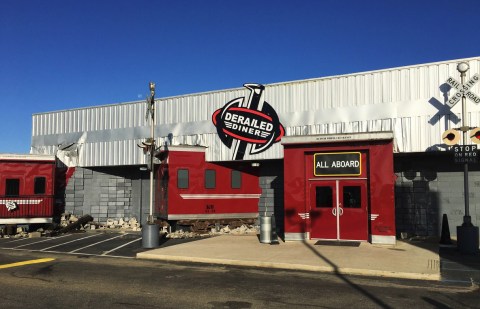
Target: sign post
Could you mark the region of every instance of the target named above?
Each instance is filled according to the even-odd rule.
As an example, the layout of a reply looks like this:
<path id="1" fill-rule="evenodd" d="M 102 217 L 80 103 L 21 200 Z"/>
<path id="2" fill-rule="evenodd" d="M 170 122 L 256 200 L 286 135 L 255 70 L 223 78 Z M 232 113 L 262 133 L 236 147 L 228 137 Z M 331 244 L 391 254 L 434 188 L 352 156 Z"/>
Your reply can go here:
<path id="1" fill-rule="evenodd" d="M 150 173 L 149 207 L 149 213 L 146 224 L 142 225 L 142 248 L 156 248 L 159 244 L 159 226 L 155 224 L 153 212 L 154 174 L 154 168 L 155 140 L 154 136 L 155 116 L 155 83 L 149 82 L 150 95 L 147 99 L 147 108 L 146 119 L 147 121 L 150 115 L 151 120 L 150 133 L 150 138 L 141 146 L 147 154 L 147 167 L 149 167 Z"/>
<path id="2" fill-rule="evenodd" d="M 463 145 L 453 149 L 457 160 L 457 155 L 460 155 L 464 165 L 464 195 L 465 211 L 462 225 L 457 227 L 457 247 L 460 252 L 471 254 L 478 252 L 479 248 L 479 228 L 472 225 L 469 207 L 469 188 L 468 165 L 469 161 L 467 157 L 475 157 L 476 158 L 476 146 L 471 146 L 467 145 L 468 136 L 467 133 L 471 128 L 467 124 L 466 117 L 467 119 L 466 98 L 468 98 L 478 105 L 480 102 L 480 98 L 469 90 L 479 81 L 479 75 L 475 74 L 472 78 L 465 83 L 465 77 L 469 67 L 468 63 L 462 62 L 457 65 L 457 69 L 460 73 L 461 77 L 461 81 L 459 82 L 452 77 L 449 77 L 446 82 L 450 86 L 458 91 L 445 103 L 451 108 L 462 99 L 462 126 L 460 129 L 463 133 Z M 475 150 L 469 150 L 473 147 L 475 148 Z M 470 147 L 467 151 L 466 147 Z"/>

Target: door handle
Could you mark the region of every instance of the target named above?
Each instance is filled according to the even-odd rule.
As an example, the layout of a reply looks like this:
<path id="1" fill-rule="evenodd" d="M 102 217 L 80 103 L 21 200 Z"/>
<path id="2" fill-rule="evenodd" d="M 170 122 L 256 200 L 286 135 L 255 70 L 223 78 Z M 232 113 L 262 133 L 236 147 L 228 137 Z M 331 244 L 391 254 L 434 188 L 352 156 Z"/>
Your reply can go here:
<path id="1" fill-rule="evenodd" d="M 337 216 L 337 210 L 336 212 L 337 209 L 336 208 L 332 208 L 332 214 L 335 216 Z"/>
<path id="2" fill-rule="evenodd" d="M 343 214 L 343 208 L 340 208 L 339 206 L 339 216 L 342 216 Z"/>

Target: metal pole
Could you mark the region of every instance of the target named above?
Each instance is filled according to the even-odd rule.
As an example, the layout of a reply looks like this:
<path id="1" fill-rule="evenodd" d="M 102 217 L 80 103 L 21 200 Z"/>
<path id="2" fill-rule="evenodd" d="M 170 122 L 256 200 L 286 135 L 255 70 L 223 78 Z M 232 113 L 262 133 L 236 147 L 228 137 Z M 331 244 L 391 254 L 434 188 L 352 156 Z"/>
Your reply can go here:
<path id="1" fill-rule="evenodd" d="M 153 142 L 152 145 L 150 152 L 150 167 L 151 165 L 150 174 L 150 182 L 149 203 L 149 216 L 148 221 L 149 223 L 153 223 L 153 191 L 154 193 L 153 186 L 154 173 L 153 164 L 153 158 L 155 145 Z M 151 132 L 152 142 L 154 139 L 154 118 L 152 118 Z"/>
<path id="2" fill-rule="evenodd" d="M 155 119 L 155 98 L 154 100 L 155 92 L 155 86 L 151 81 L 150 85 L 151 97 L 151 127 L 150 134 L 151 138 L 150 155 L 150 181 L 149 204 L 149 212 L 148 223 L 153 224 L 154 221 L 153 216 L 153 203 L 154 181 L 154 164 L 153 166 L 155 147 L 154 131 Z"/>
<path id="3" fill-rule="evenodd" d="M 154 137 L 155 115 L 155 84 L 151 81 L 149 85 L 150 91 L 150 95 L 147 101 L 148 106 L 147 117 L 150 113 L 151 122 L 150 135 L 150 140 L 148 144 L 144 144 L 150 154 L 149 162 L 150 164 L 150 190 L 149 195 L 150 199 L 149 204 L 149 214 L 147 219 L 147 223 L 142 228 L 142 244 L 143 248 L 153 248 L 158 247 L 159 243 L 159 226 L 155 224 L 154 220 L 153 211 L 153 197 L 154 187 L 153 183 L 154 171 L 154 156 L 156 147 Z"/>
<path id="4" fill-rule="evenodd" d="M 468 174 L 469 170 L 468 166 L 468 162 L 464 162 L 464 196 L 465 210 L 465 214 L 463 218 L 463 226 L 471 226 L 471 218 L 469 212 L 469 178 Z M 462 120 L 463 142 L 463 146 L 467 145 L 468 136 L 467 132 L 469 128 L 466 120 L 467 116 L 466 99 L 465 95 L 462 95 Z M 461 72 L 461 84 L 463 85 L 464 83 L 466 72 Z"/>
<path id="5" fill-rule="evenodd" d="M 457 247 L 461 253 L 470 254 L 474 254 L 479 252 L 479 228 L 472 225 L 469 209 L 469 191 L 468 168 L 467 158 L 464 158 L 466 162 L 464 164 L 464 190 L 465 212 L 462 225 L 457 227 Z M 465 62 L 462 62 L 457 65 L 457 69 L 461 75 L 461 83 L 459 91 L 462 95 L 462 126 L 461 130 L 463 133 L 463 143 L 464 153 L 467 146 L 467 141 L 468 137 L 467 132 L 471 129 L 467 124 L 467 113 L 465 92 L 469 87 L 464 85 L 465 81 L 466 73 L 469 69 L 469 65 Z"/>

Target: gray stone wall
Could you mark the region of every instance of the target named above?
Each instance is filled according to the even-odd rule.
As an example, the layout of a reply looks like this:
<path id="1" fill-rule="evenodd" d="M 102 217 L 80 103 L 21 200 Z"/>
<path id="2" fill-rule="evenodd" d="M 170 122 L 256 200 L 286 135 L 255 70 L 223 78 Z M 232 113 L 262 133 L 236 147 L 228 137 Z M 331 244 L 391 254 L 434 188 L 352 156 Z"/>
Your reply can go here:
<path id="1" fill-rule="evenodd" d="M 139 221 L 143 219 L 146 203 L 148 209 L 148 184 L 144 184 L 147 180 L 143 174 L 137 168 L 131 167 L 118 167 L 114 168 L 93 169 L 85 168 L 76 168 L 75 172 L 69 181 L 65 193 L 65 211 L 73 214 L 77 216 L 90 215 L 97 221 L 104 224 L 108 219 L 130 218 L 135 217 Z"/>
<path id="2" fill-rule="evenodd" d="M 259 216 L 265 215 L 270 216 L 274 213 L 275 221 L 275 226 L 277 234 L 281 236 L 283 235 L 284 227 L 284 209 L 283 170 L 283 161 L 280 160 L 268 161 L 261 163 L 260 177 L 259 182 L 262 192 L 259 201 Z"/>
<path id="3" fill-rule="evenodd" d="M 462 225 L 465 213 L 464 190 L 464 172 L 452 172 L 450 173 L 438 173 L 438 189 L 439 195 L 440 215 L 447 214 L 451 235 L 456 236 L 456 227 Z M 480 171 L 471 171 L 469 174 L 469 210 L 472 222 L 476 227 L 480 226 Z"/>
<path id="4" fill-rule="evenodd" d="M 401 173 L 397 174 L 397 178 L 395 192 L 396 226 L 397 234 L 405 231 L 408 235 L 429 236 L 438 235 L 439 229 L 441 222 L 439 217 L 438 204 L 437 181 L 429 181 L 424 179 L 420 172 L 415 174 L 412 178 L 412 172 L 407 173 Z"/>
<path id="5" fill-rule="evenodd" d="M 275 213 L 275 209 L 277 205 L 275 205 L 275 189 L 272 185 L 272 181 L 273 183 L 277 177 L 275 176 L 261 176 L 259 180 L 259 184 L 262 191 L 259 201 L 259 214 L 262 216 L 270 216 Z"/>
<path id="6" fill-rule="evenodd" d="M 465 214 L 463 165 L 455 164 L 453 158 L 450 153 L 424 153 L 408 156 L 402 156 L 395 158 L 395 172 L 397 177 L 395 191 L 396 224 L 397 234 L 405 232 L 413 236 L 441 236 L 443 214 L 447 215 L 449 229 L 451 237 L 456 238 L 456 227 L 461 225 Z M 473 224 L 479 227 L 480 221 L 480 173 L 478 164 L 472 164 L 469 168 L 469 209 Z"/>
<path id="7" fill-rule="evenodd" d="M 77 216 L 83 216 L 84 214 L 83 199 L 84 201 L 84 176 L 83 169 L 77 168 L 72 176 L 68 181 L 65 191 L 65 211 L 76 215 Z"/>

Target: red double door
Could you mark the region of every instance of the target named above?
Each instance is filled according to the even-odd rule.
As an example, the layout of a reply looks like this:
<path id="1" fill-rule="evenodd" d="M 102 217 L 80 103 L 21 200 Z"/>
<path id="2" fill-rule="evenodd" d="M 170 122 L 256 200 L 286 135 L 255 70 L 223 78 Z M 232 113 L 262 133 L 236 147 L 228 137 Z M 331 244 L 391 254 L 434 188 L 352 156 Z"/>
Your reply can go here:
<path id="1" fill-rule="evenodd" d="M 365 179 L 359 180 L 351 180 L 340 179 L 336 180 L 332 180 L 312 181 L 309 186 L 310 208 L 310 237 L 316 239 L 341 240 L 357 240 L 364 241 L 368 240 L 368 214 L 367 182 Z"/>

